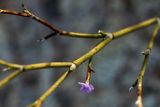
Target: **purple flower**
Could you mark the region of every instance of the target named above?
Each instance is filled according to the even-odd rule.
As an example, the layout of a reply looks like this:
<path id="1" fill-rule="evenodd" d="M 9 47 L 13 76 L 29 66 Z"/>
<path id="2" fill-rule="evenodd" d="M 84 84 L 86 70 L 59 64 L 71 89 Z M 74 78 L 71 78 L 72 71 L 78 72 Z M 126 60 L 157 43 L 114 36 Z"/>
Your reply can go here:
<path id="1" fill-rule="evenodd" d="M 79 82 L 77 83 L 81 85 L 81 86 L 80 90 L 84 93 L 91 93 L 94 89 L 93 85 L 89 84 L 88 82 L 84 83 L 83 82 Z"/>

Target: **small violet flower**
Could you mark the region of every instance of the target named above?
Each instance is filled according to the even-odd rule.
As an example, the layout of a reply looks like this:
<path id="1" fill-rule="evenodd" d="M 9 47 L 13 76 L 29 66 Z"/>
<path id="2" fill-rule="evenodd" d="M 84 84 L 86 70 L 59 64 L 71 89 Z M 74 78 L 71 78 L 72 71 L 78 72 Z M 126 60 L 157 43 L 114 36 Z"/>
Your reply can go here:
<path id="1" fill-rule="evenodd" d="M 84 93 L 91 93 L 94 89 L 93 85 L 89 84 L 88 82 L 84 83 L 83 82 L 79 82 L 77 83 L 81 85 L 80 91 L 82 91 Z"/>

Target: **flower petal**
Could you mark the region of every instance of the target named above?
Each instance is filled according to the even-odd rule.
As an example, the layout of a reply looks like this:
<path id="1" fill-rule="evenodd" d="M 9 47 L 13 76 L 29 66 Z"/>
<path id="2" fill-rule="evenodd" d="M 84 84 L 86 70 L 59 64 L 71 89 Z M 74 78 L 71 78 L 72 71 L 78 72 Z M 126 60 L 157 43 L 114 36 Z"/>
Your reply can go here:
<path id="1" fill-rule="evenodd" d="M 77 83 L 81 85 L 80 91 L 82 91 L 84 93 L 91 93 L 94 89 L 93 85 L 92 85 L 88 83 L 79 82 Z"/>

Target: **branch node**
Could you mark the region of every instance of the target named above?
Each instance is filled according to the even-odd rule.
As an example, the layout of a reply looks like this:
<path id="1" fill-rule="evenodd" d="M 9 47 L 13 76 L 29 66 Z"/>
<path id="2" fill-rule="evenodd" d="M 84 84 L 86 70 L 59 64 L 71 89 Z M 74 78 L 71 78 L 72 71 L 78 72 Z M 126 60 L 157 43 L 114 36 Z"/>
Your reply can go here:
<path id="1" fill-rule="evenodd" d="M 113 39 L 113 34 L 111 33 L 104 32 L 100 30 L 97 32 L 103 36 L 105 37 L 103 38 L 109 38 Z"/>
<path id="2" fill-rule="evenodd" d="M 25 13 L 31 17 L 32 18 L 36 16 L 34 15 L 28 10 L 24 8 L 23 13 Z"/>
<path id="3" fill-rule="evenodd" d="M 140 53 L 143 55 L 149 55 L 151 53 L 151 49 L 148 48 L 146 49 Z"/>
<path id="4" fill-rule="evenodd" d="M 29 11 L 25 6 L 26 5 L 22 4 L 23 12 L 24 13 L 25 13 L 31 17 L 31 18 L 35 18 L 36 16 Z"/>
<path id="5" fill-rule="evenodd" d="M 69 69 L 71 71 L 75 70 L 76 68 L 76 64 L 72 63 L 72 64 Z"/>
<path id="6" fill-rule="evenodd" d="M 20 71 L 24 71 L 24 66 L 20 66 L 19 69 Z"/>

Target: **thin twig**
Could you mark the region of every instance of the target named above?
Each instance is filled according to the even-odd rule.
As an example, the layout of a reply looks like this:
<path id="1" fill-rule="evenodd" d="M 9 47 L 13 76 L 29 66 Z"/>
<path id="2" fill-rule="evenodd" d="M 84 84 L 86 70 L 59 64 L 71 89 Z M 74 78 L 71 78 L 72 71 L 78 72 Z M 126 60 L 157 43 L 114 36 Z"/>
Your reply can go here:
<path id="1" fill-rule="evenodd" d="M 57 68 L 60 67 L 58 68 L 66 67 L 70 67 L 72 64 L 72 62 L 50 62 L 44 63 L 46 62 L 42 63 L 38 63 L 25 65 L 16 64 L 7 62 L 8 61 L 0 60 L 0 65 L 1 65 L 11 68 L 16 69 L 20 69 L 24 68 L 22 69 L 26 71 L 29 70 L 43 69 L 46 68 Z"/>
<path id="2" fill-rule="evenodd" d="M 138 77 L 138 91 L 137 102 L 136 100 L 137 107 L 143 107 L 142 98 L 142 82 L 143 78 L 147 65 L 149 57 L 150 52 L 153 46 L 154 41 L 160 27 L 158 24 L 154 29 L 150 40 L 148 44 L 147 49 L 145 50 L 143 55 L 145 55 L 141 70 Z"/>
<path id="3" fill-rule="evenodd" d="M 68 36 L 72 37 L 85 38 L 104 38 L 105 36 L 101 34 L 97 33 L 99 34 L 89 34 L 85 33 L 71 32 L 61 30 L 55 27 L 50 24 L 45 20 L 35 15 L 28 10 L 29 9 L 24 8 L 23 12 L 21 12 L 6 10 L 0 9 L 0 13 L 4 14 L 8 14 L 13 15 L 25 17 L 30 17 L 44 25 L 53 31 L 54 32 L 50 34 L 56 33 L 60 35 Z M 156 21 L 156 18 L 152 18 L 143 22 L 132 26 L 124 29 L 122 30 L 116 31 L 118 32 L 113 32 L 114 38 L 118 38 L 128 33 L 138 30 L 142 28 L 144 28 L 153 24 L 156 23 L 157 19 Z M 52 37 L 51 35 L 49 38 Z"/>
<path id="4" fill-rule="evenodd" d="M 28 10 L 29 9 L 23 8 L 25 9 L 21 12 L 14 11 L 8 10 L 6 10 L 0 9 L 0 13 L 3 14 L 7 14 L 19 16 L 24 17 L 30 17 L 36 21 L 39 22 L 53 31 L 53 33 L 51 33 L 49 38 L 53 36 L 55 35 L 55 33 L 61 35 L 74 37 L 83 38 L 103 38 L 103 36 L 99 34 L 88 34 L 84 33 L 70 32 L 65 31 L 61 30 L 60 30 L 57 28 L 48 23 L 47 21 L 35 15 Z M 54 35 L 52 34 L 54 33 Z M 44 38 L 46 38 L 45 36 Z"/>

